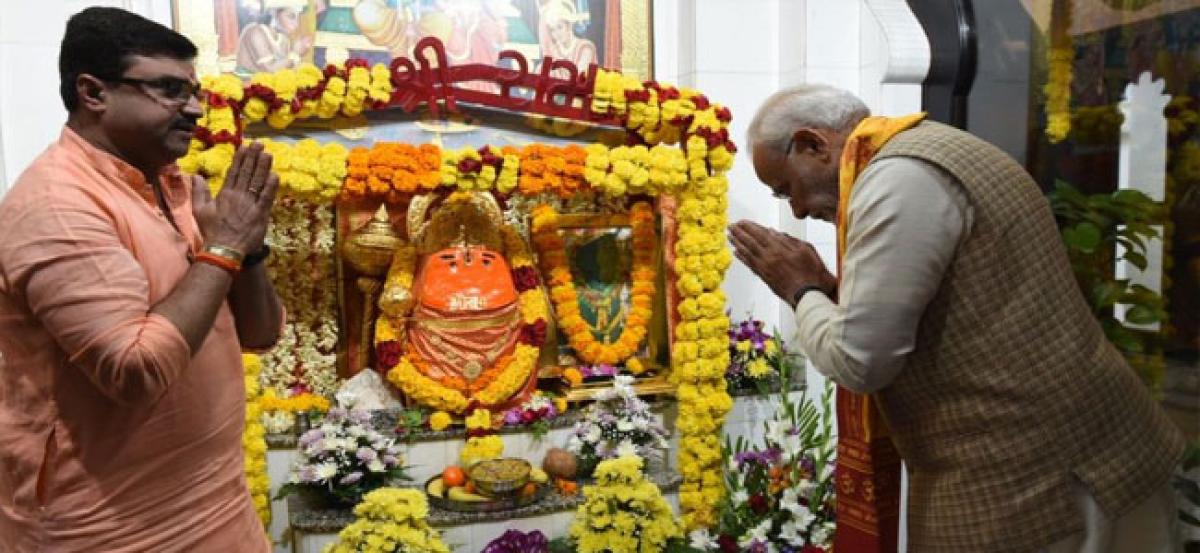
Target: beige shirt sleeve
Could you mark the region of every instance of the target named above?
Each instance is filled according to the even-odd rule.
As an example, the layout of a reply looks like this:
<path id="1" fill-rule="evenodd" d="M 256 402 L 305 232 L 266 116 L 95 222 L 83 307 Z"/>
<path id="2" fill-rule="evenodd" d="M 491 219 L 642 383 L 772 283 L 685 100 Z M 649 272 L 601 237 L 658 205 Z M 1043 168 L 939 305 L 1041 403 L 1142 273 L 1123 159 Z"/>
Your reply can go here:
<path id="1" fill-rule="evenodd" d="M 919 159 L 895 157 L 870 163 L 853 190 L 848 208 L 849 227 L 838 304 L 818 292 L 806 294 L 796 308 L 797 344 L 818 370 L 842 386 L 861 393 L 871 393 L 886 386 L 896 377 L 914 346 L 918 324 L 928 302 L 932 299 L 962 237 L 966 236 L 972 221 L 972 209 L 965 193 L 945 171 Z"/>

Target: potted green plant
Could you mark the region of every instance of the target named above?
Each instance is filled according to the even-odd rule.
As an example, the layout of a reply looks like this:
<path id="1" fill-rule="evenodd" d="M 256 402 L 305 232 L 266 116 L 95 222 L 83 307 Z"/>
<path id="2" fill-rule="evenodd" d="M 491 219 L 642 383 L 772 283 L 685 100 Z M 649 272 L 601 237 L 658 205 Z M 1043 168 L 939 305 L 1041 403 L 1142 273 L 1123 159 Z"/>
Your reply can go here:
<path id="1" fill-rule="evenodd" d="M 1154 226 L 1163 224 L 1165 211 L 1161 205 L 1139 191 L 1125 188 L 1109 194 L 1084 194 L 1065 181 L 1058 181 L 1049 196 L 1052 208 L 1057 218 L 1073 271 L 1080 288 L 1104 330 L 1107 338 L 1121 351 L 1152 389 L 1158 389 L 1162 376 L 1161 348 L 1156 334 L 1131 328 L 1116 318 L 1114 308 L 1118 303 L 1128 305 L 1124 320 L 1135 325 L 1148 325 L 1165 322 L 1167 318 L 1164 300 L 1160 294 L 1143 286 L 1115 277 L 1114 266 L 1117 261 L 1125 261 L 1142 270 L 1147 266 L 1146 249 L 1147 241 L 1160 236 Z"/>

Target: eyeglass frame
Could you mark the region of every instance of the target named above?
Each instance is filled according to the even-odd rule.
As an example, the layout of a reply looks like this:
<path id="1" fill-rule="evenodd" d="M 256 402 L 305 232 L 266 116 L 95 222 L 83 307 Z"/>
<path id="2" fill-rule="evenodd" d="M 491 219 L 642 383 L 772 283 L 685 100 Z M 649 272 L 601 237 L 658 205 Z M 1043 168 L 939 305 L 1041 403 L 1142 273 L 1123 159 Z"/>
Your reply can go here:
<path id="1" fill-rule="evenodd" d="M 201 101 L 201 86 L 198 82 L 173 76 L 163 76 L 153 79 L 142 79 L 130 77 L 119 77 L 102 80 L 109 82 L 137 86 L 143 93 L 171 104 L 176 107 L 186 105 L 192 98 Z M 190 87 L 191 92 L 181 97 L 169 97 L 166 90 L 168 83 L 178 83 L 185 86 L 181 93 Z M 147 94 L 145 87 L 149 87 L 159 91 L 161 95 Z"/>
<path id="2" fill-rule="evenodd" d="M 790 194 L 775 189 L 773 186 L 771 189 L 773 198 L 780 200 L 790 200 Z M 791 154 L 795 145 L 795 134 L 789 140 L 785 149 L 783 157 L 785 161 Z"/>

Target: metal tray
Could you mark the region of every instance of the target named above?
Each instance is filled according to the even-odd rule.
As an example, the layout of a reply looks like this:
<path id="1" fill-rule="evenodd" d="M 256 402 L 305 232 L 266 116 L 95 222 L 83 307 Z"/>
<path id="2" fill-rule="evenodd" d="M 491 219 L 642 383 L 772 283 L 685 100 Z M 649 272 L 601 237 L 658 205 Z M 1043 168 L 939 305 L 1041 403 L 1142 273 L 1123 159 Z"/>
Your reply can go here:
<path id="1" fill-rule="evenodd" d="M 537 491 L 531 495 L 527 496 L 516 495 L 508 497 L 499 497 L 483 502 L 460 502 L 451 500 L 447 498 L 434 496 L 427 492 L 429 483 L 441 476 L 437 475 L 427 480 L 423 489 L 432 506 L 446 510 L 458 512 L 497 512 L 517 509 L 531 505 L 540 501 L 548 495 L 553 487 L 549 482 L 537 485 Z"/>

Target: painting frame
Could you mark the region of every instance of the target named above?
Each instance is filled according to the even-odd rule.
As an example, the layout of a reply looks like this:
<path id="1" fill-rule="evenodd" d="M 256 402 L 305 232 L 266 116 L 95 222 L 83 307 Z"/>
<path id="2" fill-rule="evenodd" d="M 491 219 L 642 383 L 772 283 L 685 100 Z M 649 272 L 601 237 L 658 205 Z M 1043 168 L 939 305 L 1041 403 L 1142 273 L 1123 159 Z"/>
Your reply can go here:
<path id="1" fill-rule="evenodd" d="M 479 38 L 471 48 L 469 61 L 495 63 L 499 50 L 516 50 L 537 64 L 547 52 L 553 57 L 574 62 L 586 71 L 588 54 L 579 53 L 574 60 L 568 52 L 588 52 L 586 43 L 591 40 L 596 62 L 601 67 L 619 70 L 645 81 L 654 79 L 653 0 L 171 0 L 172 27 L 197 45 L 196 70 L 201 76 L 233 72 L 247 80 L 258 70 L 273 71 L 309 62 L 322 68 L 326 63 L 340 63 L 347 56 L 385 63 L 399 54 L 411 56 L 411 46 L 418 38 L 450 32 L 442 14 L 428 6 L 435 4 L 465 7 L 453 17 L 469 17 L 470 7 L 502 5 L 519 10 L 503 12 L 505 32 L 521 27 L 500 44 Z M 369 27 L 363 5 L 378 7 L 424 6 L 418 15 L 396 16 L 377 27 Z M 548 26 L 573 20 L 572 35 L 556 42 Z M 396 27 L 405 23 L 419 27 L 405 31 L 407 38 L 399 39 Z M 605 36 L 603 44 L 593 40 L 599 32 Z M 604 27 L 598 30 L 589 27 L 591 20 Z M 528 6 L 536 6 L 536 17 L 531 17 Z M 260 6 L 257 22 L 252 4 Z M 455 36 L 446 35 L 446 44 L 452 44 Z M 385 44 L 391 44 L 393 49 L 385 55 Z M 355 28 L 360 34 L 339 32 Z M 543 44 L 556 51 L 544 52 Z M 591 29 L 579 36 L 580 28 Z M 543 14 L 549 14 L 543 28 Z M 592 17 L 603 12 L 605 17 Z"/>

